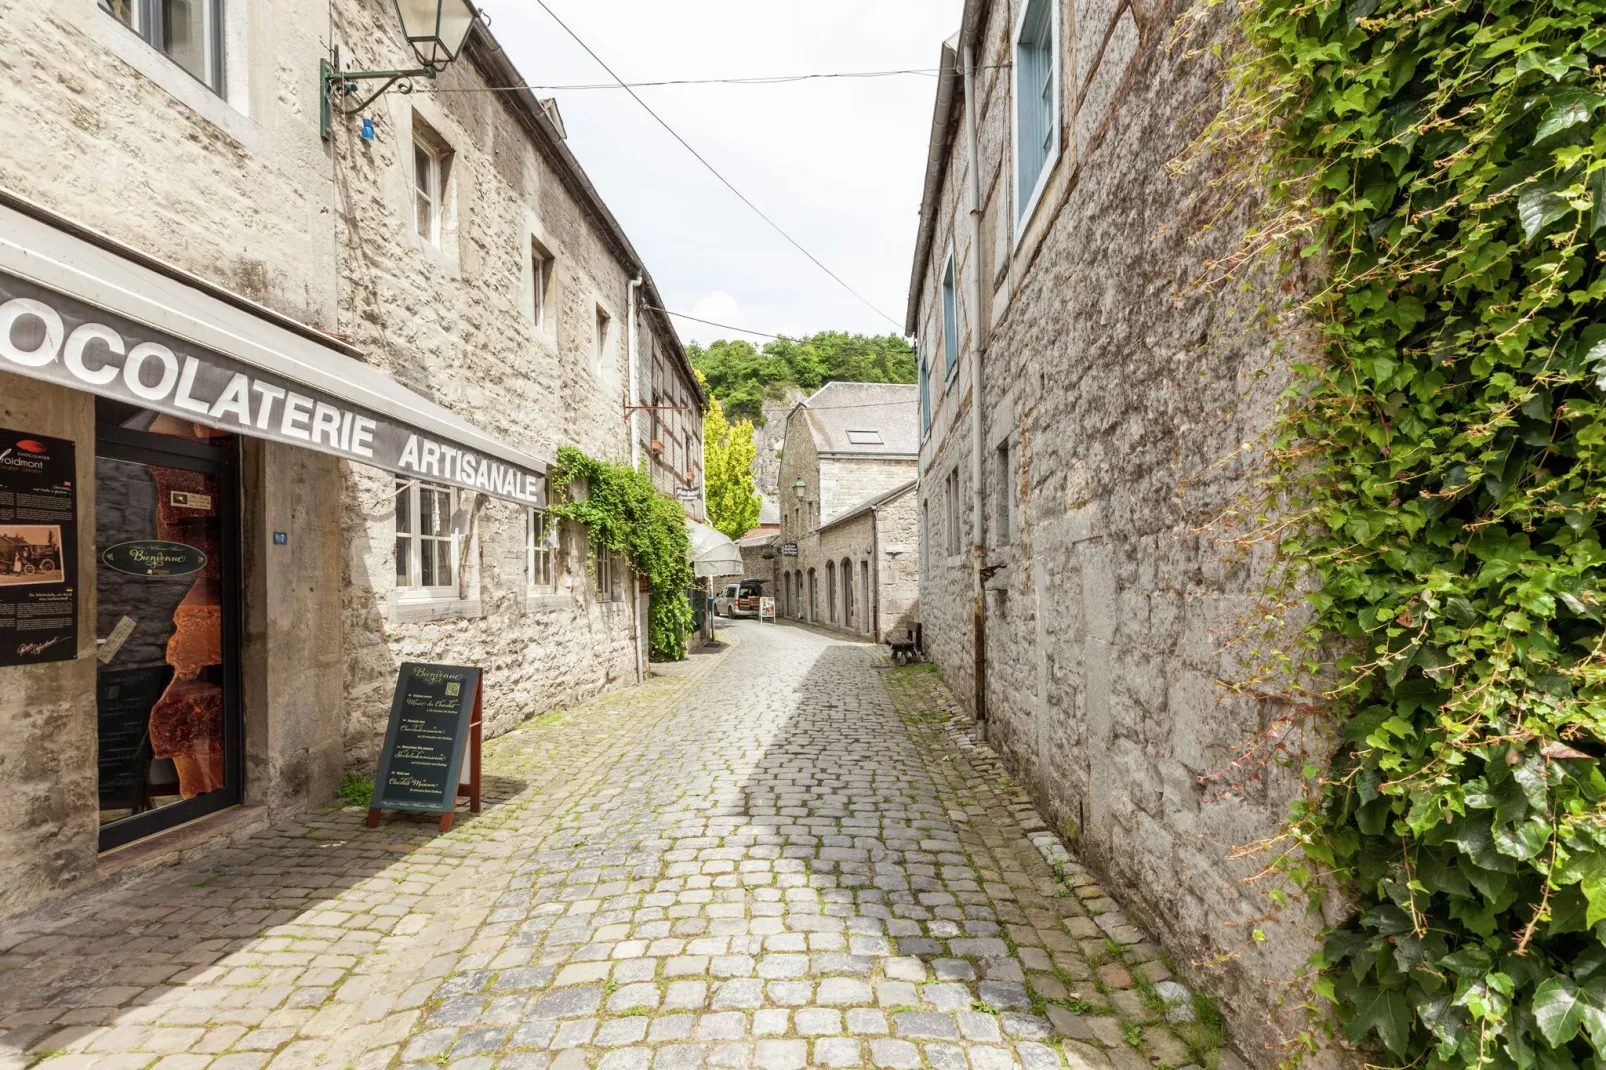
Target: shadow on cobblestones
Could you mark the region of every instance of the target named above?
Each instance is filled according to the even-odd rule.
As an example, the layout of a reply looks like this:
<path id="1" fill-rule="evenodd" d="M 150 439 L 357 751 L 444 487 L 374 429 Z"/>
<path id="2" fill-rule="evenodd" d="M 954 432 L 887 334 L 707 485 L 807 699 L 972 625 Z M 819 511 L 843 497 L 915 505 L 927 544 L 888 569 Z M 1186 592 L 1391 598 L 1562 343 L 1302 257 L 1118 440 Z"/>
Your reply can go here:
<path id="1" fill-rule="evenodd" d="M 360 810 L 329 811 L 252 839 L 246 847 L 12 927 L 0 938 L 0 1061 L 60 1070 L 390 1070 L 556 1070 L 752 1066 L 783 1070 L 812 1066 L 1142 1070 L 1218 1059 L 1195 1004 L 1150 946 L 1053 840 L 990 758 L 957 735 L 952 699 L 929 668 L 889 670 L 878 649 L 799 627 L 743 622 L 720 629 L 728 650 L 662 669 L 648 684 L 537 719 L 487 746 L 488 786 L 498 803 L 443 836 L 404 817 L 366 831 Z"/>

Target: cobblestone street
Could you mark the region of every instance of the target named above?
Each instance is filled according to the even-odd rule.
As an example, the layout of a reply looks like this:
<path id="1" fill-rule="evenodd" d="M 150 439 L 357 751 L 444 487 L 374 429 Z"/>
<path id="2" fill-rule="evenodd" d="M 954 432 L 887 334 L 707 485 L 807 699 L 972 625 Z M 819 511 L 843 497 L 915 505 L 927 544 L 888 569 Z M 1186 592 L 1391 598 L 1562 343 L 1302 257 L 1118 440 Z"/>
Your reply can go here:
<path id="1" fill-rule="evenodd" d="M 1145 941 L 1049 833 L 991 756 L 955 731 L 953 702 L 929 667 L 891 668 L 878 650 L 799 627 L 741 622 L 722 631 L 731 649 L 698 656 L 639 687 L 540 718 L 487 745 L 487 807 L 442 836 L 432 818 L 387 814 L 379 830 L 364 829 L 362 810 L 331 808 L 194 863 L 8 925 L 0 933 L 0 1065 L 73 1070 L 284 1070 L 450 1066 L 462 1070 L 724 1067 L 1120 1068 L 1228 1063 L 1213 1006 L 1173 982 L 1165 954 Z"/>

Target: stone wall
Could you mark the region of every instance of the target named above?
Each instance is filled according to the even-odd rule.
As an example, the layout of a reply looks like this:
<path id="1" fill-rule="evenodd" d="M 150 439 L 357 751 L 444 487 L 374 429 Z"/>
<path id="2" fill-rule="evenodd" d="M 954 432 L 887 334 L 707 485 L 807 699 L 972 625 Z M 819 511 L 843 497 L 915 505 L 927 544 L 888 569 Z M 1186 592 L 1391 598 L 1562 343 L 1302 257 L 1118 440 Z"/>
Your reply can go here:
<path id="1" fill-rule="evenodd" d="M 1244 487 L 1246 457 L 1238 449 L 1265 427 L 1284 379 L 1262 338 L 1220 296 L 1188 290 L 1209 258 L 1225 253 L 1229 225 L 1203 235 L 1201 219 L 1218 208 L 1206 175 L 1176 180 L 1164 168 L 1208 118 L 1221 93 L 1207 44 L 1230 12 L 1220 9 L 1191 48 L 1163 47 L 1179 9 L 1147 1 L 1064 0 L 1061 10 L 1062 150 L 1036 208 L 1016 232 L 1013 222 L 1008 48 L 1021 0 L 971 1 L 966 13 L 981 11 L 978 93 L 983 211 L 979 236 L 970 234 L 965 137 L 957 136 L 934 209 L 936 228 L 915 317 L 935 370 L 933 426 L 922 450 L 922 617 L 929 649 L 958 696 L 972 700 L 971 532 L 983 524 L 989 563 L 1003 566 L 988 586 L 987 699 L 991 735 L 1007 766 L 1131 913 L 1173 949 L 1186 974 L 1218 997 L 1240 1047 L 1258 1064 L 1271 1065 L 1288 1021 L 1276 1003 L 1313 948 L 1304 932 L 1269 924 L 1263 944 L 1246 937 L 1267 906 L 1262 888 L 1247 883 L 1262 859 L 1228 860 L 1229 846 L 1254 842 L 1275 831 L 1297 786 L 1275 769 L 1238 791 L 1208 778 L 1280 711 L 1269 704 L 1229 699 L 1215 683 L 1237 672 L 1237 657 L 1219 638 L 1250 606 L 1263 580 L 1257 562 L 1243 560 L 1211 521 Z M 968 301 L 961 301 L 959 367 L 944 383 L 937 285 L 951 240 L 964 295 L 979 274 L 984 335 L 984 517 L 973 516 Z M 958 472 L 960 554 L 947 553 L 946 497 L 948 474 Z"/>
<path id="2" fill-rule="evenodd" d="M 77 660 L 0 669 L 0 776 L 9 787 L 0 803 L 0 917 L 8 916 L 95 879 L 99 813 L 95 761 L 97 736 L 94 583 L 96 552 L 92 533 L 95 504 L 94 412 L 92 399 L 82 393 L 0 372 L 0 428 L 72 440 L 76 447 L 79 529 L 78 567 L 81 587 Z"/>
<path id="3" fill-rule="evenodd" d="M 541 458 L 568 443 L 610 460 L 630 456 L 622 404 L 627 382 L 629 281 L 639 272 L 585 195 L 586 181 L 538 150 L 505 94 L 484 92 L 389 93 L 371 107 L 377 138 L 362 141 L 357 119 L 338 119 L 331 143 L 318 138 L 319 65 L 330 25 L 351 67 L 413 67 L 389 0 L 225 0 L 226 90 L 215 94 L 91 0 L 9 0 L 0 15 L 0 133 L 17 150 L 0 153 L 0 186 L 245 298 L 350 341 L 372 365 L 489 433 Z M 242 447 L 246 802 L 273 812 L 325 801 L 347 767 L 372 770 L 398 664 L 409 659 L 473 663 L 486 668 L 488 731 L 636 678 L 637 600 L 627 574 L 604 596 L 593 590 L 583 532 L 566 530 L 556 582 L 535 590 L 527 573 L 524 510 L 465 493 L 460 506 L 468 550 L 459 596 L 440 607 L 398 607 L 394 597 L 394 477 L 285 446 L 248 442 Z M 96 878 L 94 605 L 86 596 L 80 661 L 64 666 L 0 670 L 0 759 L 16 788 L 0 810 L 0 916 Z M 93 399 L 0 374 L 0 423 L 78 439 L 85 496 L 93 489 Z M 413 136 L 426 130 L 450 160 L 439 245 L 420 239 L 414 228 Z M 545 322 L 535 323 L 533 253 L 538 242 L 556 261 Z M 485 80 L 465 57 L 429 88 L 484 90 Z M 642 317 L 642 352 L 672 344 L 654 317 Z M 86 579 L 93 577 L 94 537 L 85 527 Z M 612 328 L 598 345 L 598 309 L 608 314 Z"/>
<path id="4" fill-rule="evenodd" d="M 515 446 L 549 458 L 565 443 L 605 459 L 628 460 L 630 443 L 620 403 L 628 380 L 628 302 L 633 270 L 622 262 L 550 161 L 535 148 L 501 93 L 441 92 L 381 98 L 375 142 L 360 141 L 349 128 L 336 133 L 343 328 L 373 364 Z M 349 466 L 345 474 L 346 628 L 352 642 L 346 672 L 347 760 L 368 769 L 374 761 L 398 663 L 410 659 L 479 664 L 487 670 L 486 727 L 495 735 L 521 719 L 635 679 L 636 600 L 623 593 L 599 600 L 590 583 L 580 535 L 567 530 L 555 587 L 533 592 L 524 562 L 525 514 L 507 503 L 482 499 L 463 508 L 478 508 L 459 611 L 420 621 L 394 604 L 394 516 L 388 476 Z M 451 176 L 443 196 L 446 221 L 439 247 L 419 238 L 412 221 L 412 143 L 420 129 L 451 149 Z M 405 60 L 388 5 L 348 6 L 341 32 L 358 47 L 361 62 L 387 68 Z M 532 250 L 536 243 L 552 257 L 546 316 L 539 327 L 534 320 Z M 438 80 L 442 90 L 483 88 L 485 82 L 469 62 L 458 62 Z M 611 321 L 600 367 L 595 363 L 598 309 Z M 654 319 L 642 316 L 641 353 L 653 346 Z M 678 412 L 665 422 L 683 430 L 690 415 Z M 684 389 L 663 403 L 690 400 Z"/>

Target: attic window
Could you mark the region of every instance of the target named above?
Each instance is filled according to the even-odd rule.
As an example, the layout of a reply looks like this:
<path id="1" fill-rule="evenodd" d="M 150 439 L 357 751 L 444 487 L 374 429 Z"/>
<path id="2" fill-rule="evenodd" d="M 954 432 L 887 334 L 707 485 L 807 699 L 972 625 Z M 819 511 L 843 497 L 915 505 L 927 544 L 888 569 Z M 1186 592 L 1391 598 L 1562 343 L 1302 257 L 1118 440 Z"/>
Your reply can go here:
<path id="1" fill-rule="evenodd" d="M 883 444 L 883 440 L 880 432 L 875 430 L 847 430 L 849 444 L 867 445 L 874 444 Z"/>

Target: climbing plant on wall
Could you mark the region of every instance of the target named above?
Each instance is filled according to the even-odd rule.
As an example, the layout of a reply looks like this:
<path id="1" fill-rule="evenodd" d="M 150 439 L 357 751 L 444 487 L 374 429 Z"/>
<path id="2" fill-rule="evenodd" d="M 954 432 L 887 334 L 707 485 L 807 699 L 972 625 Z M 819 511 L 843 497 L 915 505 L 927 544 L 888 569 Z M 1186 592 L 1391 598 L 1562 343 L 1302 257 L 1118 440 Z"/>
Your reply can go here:
<path id="1" fill-rule="evenodd" d="M 1243 250 L 1267 260 L 1293 248 L 1323 281 L 1296 312 L 1319 332 L 1320 359 L 1298 367 L 1265 477 L 1284 561 L 1319 580 L 1305 653 L 1342 741 L 1329 768 L 1306 767 L 1316 790 L 1296 807 L 1290 831 L 1302 850 L 1282 856 L 1283 871 L 1313 896 L 1336 879 L 1354 910 L 1325 936 L 1316 983 L 1345 1035 L 1379 1061 L 1401 1066 L 1598 1067 L 1606 1064 L 1606 635 L 1606 73 L 1606 0 L 1252 0 L 1238 15 L 1245 48 L 1230 65 L 1231 100 L 1205 141 L 1243 151 L 1272 197 Z M 1315 665 L 1318 651 L 1347 651 L 1333 664 Z"/>
<path id="2" fill-rule="evenodd" d="M 694 618 L 686 591 L 693 581 L 685 516 L 678 502 L 654 489 L 647 475 L 631 467 L 592 458 L 575 447 L 561 447 L 552 476 L 553 515 L 585 524 L 591 546 L 624 553 L 637 571 L 646 576 L 650 586 L 649 649 L 653 661 L 682 660 Z M 575 501 L 568 488 L 579 481 L 586 492 Z"/>

